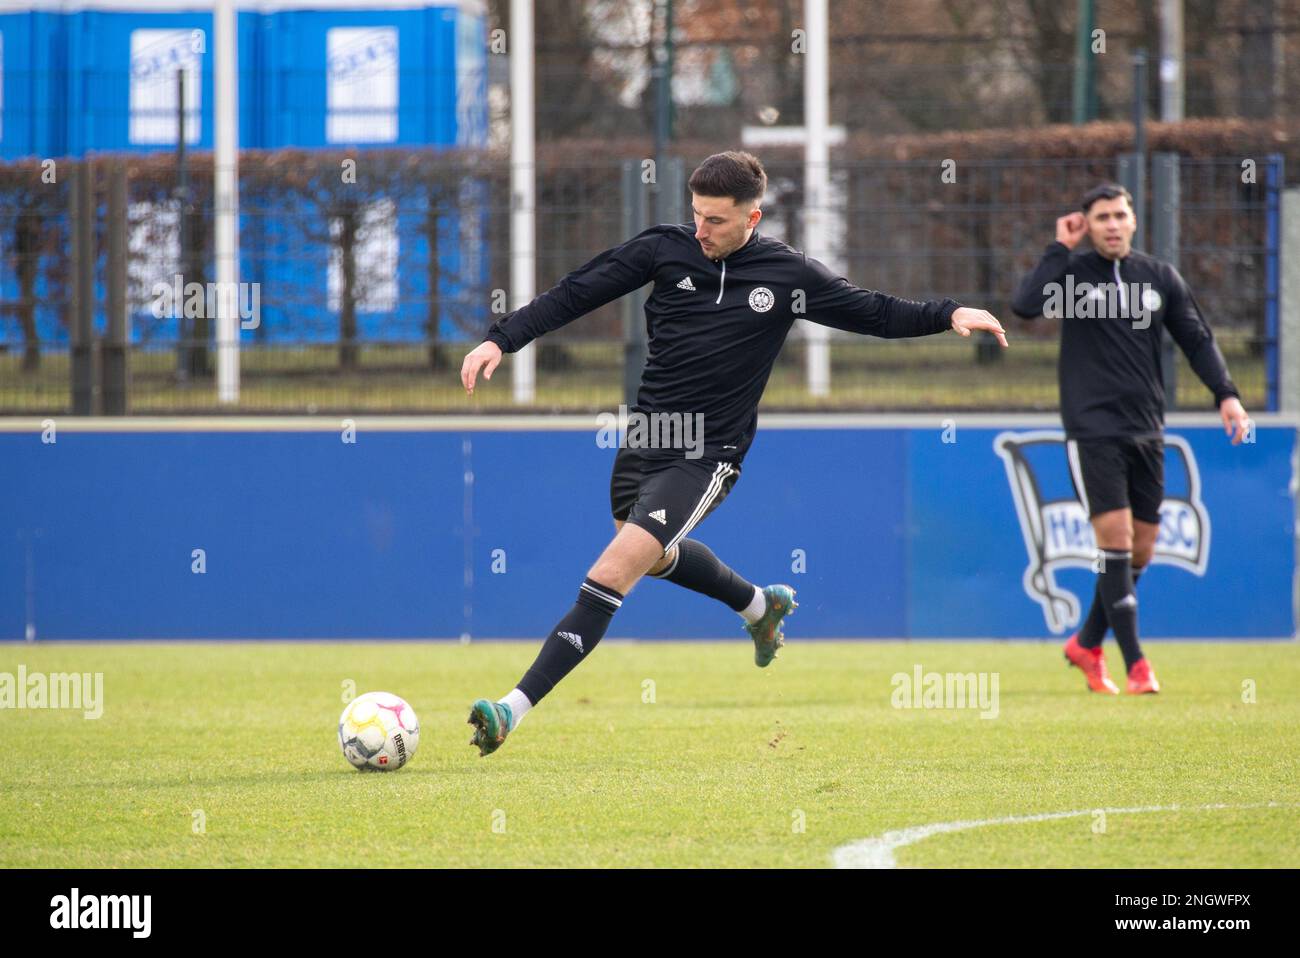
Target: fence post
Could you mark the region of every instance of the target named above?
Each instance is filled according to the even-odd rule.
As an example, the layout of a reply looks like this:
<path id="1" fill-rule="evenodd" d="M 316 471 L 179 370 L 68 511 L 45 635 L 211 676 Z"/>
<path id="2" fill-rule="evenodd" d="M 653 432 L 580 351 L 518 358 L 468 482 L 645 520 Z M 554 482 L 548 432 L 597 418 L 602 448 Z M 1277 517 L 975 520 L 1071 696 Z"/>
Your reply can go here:
<path id="1" fill-rule="evenodd" d="M 658 197 L 660 223 L 682 224 L 687 222 L 685 198 L 686 185 L 685 163 L 681 157 L 669 157 L 659 167 L 660 191 Z"/>
<path id="2" fill-rule="evenodd" d="M 1279 340 L 1283 338 L 1280 328 L 1279 304 L 1281 279 L 1280 275 L 1279 246 L 1283 242 L 1281 234 L 1281 192 L 1284 185 L 1284 159 L 1280 153 L 1268 157 L 1266 164 L 1265 195 L 1265 218 L 1266 246 L 1264 259 L 1265 265 L 1265 339 L 1266 409 L 1271 412 L 1278 411 L 1280 403 L 1280 361 Z"/>
<path id="3" fill-rule="evenodd" d="M 70 357 L 71 405 L 73 415 L 92 415 L 95 411 L 95 379 L 93 330 L 94 262 L 93 235 L 95 214 L 94 203 L 93 174 L 90 160 L 83 158 L 74 170 L 71 194 L 70 226 L 72 243 Z"/>
<path id="4" fill-rule="evenodd" d="M 1280 357 L 1279 409 L 1285 413 L 1300 414 L 1300 186 L 1281 190 L 1279 239 L 1281 248 L 1287 255 L 1279 257 L 1281 265 L 1280 276 L 1278 337 Z"/>
<path id="5" fill-rule="evenodd" d="M 115 162 L 110 170 L 106 225 L 107 252 L 106 269 L 106 332 L 101 348 L 101 358 L 103 411 L 105 415 L 125 415 L 127 411 L 127 352 L 128 348 L 126 283 L 127 279 L 126 249 L 127 243 L 126 212 L 126 169 L 121 160 Z"/>
<path id="6" fill-rule="evenodd" d="M 1152 155 L 1152 192 L 1151 201 L 1150 248 L 1153 255 L 1177 268 L 1179 264 L 1180 222 L 1180 162 L 1178 153 L 1159 152 Z M 1172 338 L 1166 332 L 1162 332 L 1161 357 L 1167 410 L 1177 409 L 1177 365 Z"/>
<path id="7" fill-rule="evenodd" d="M 624 359 L 623 374 L 623 395 L 625 404 L 630 408 L 635 402 L 647 354 L 647 340 L 643 307 L 646 296 L 643 288 L 623 298 Z M 624 160 L 622 172 L 622 222 L 624 238 L 631 238 L 647 228 L 647 189 L 641 178 L 641 162 L 637 160 Z"/>
<path id="8" fill-rule="evenodd" d="M 187 283 L 198 279 L 190 268 L 192 262 L 190 238 L 192 232 L 190 228 L 191 208 L 186 147 L 186 128 L 185 69 L 178 69 L 176 73 L 177 85 L 177 107 L 176 182 L 175 195 L 177 204 L 180 251 L 181 289 Z M 182 304 L 175 307 L 177 344 L 176 375 L 179 382 L 188 382 L 191 374 L 190 352 L 192 336 L 190 328 L 198 323 L 187 317 Z"/>

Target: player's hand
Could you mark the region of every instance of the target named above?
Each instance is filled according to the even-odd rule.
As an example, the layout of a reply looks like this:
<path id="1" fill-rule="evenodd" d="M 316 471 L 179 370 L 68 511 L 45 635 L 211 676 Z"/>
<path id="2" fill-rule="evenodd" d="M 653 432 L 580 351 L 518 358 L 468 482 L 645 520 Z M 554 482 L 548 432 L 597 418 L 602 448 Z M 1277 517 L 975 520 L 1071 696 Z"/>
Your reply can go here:
<path id="1" fill-rule="evenodd" d="M 1221 403 L 1219 407 L 1226 434 L 1232 437 L 1232 445 L 1238 445 L 1246 438 L 1252 424 L 1240 400 L 1235 397 L 1228 397 Z"/>
<path id="2" fill-rule="evenodd" d="M 1056 222 L 1056 240 L 1072 250 L 1076 247 L 1088 230 L 1086 219 L 1081 212 L 1076 211 L 1058 218 Z"/>
<path id="3" fill-rule="evenodd" d="M 969 337 L 974 330 L 981 330 L 992 332 L 1004 348 L 1008 346 L 1004 330 L 1000 323 L 992 314 L 985 310 L 965 307 L 960 307 L 952 314 L 952 328 L 964 337 Z"/>
<path id="4" fill-rule="evenodd" d="M 490 380 L 492 374 L 499 364 L 502 357 L 502 351 L 496 344 L 490 341 L 485 341 L 468 354 L 465 358 L 462 365 L 461 376 L 462 383 L 468 395 L 473 395 L 475 385 L 478 374 L 482 371 L 485 380 Z"/>

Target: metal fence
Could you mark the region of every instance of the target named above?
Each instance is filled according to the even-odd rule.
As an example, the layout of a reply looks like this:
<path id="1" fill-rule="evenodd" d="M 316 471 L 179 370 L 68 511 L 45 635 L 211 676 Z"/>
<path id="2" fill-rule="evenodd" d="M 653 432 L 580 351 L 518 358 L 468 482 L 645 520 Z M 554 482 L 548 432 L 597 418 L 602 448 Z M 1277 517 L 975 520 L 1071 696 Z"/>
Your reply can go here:
<path id="1" fill-rule="evenodd" d="M 241 335 L 241 412 L 340 413 L 517 410 L 503 373 L 469 400 L 458 384 L 459 360 L 503 310 L 509 277 L 509 169 L 496 158 L 400 152 L 361 159 L 354 191 L 337 186 L 337 157 L 249 156 L 241 166 L 243 280 L 258 287 L 259 321 Z M 56 182 L 34 186 L 35 166 L 0 169 L 0 412 L 46 415 L 87 412 L 175 413 L 233 411 L 216 403 L 213 329 L 206 299 L 190 315 L 169 291 L 211 278 L 211 168 L 191 170 L 182 196 L 174 171 L 101 158 L 77 164 L 62 160 Z M 950 169 L 941 161 L 834 163 L 828 211 L 839 235 L 833 264 L 856 284 L 919 300 L 946 296 L 994 310 L 1011 329 L 1012 350 L 946 336 L 897 343 L 835 333 L 830 396 L 813 397 L 803 382 L 804 340 L 796 329 L 781 356 L 764 400 L 770 409 L 920 410 L 961 409 L 1051 410 L 1056 405 L 1056 323 L 1013 320 L 1008 303 L 1015 284 L 1053 237 L 1055 221 L 1095 182 L 1116 176 L 1114 159 L 965 161 Z M 1183 160 L 1180 179 L 1179 264 L 1215 329 L 1248 407 L 1264 408 L 1269 399 L 1269 361 L 1276 343 L 1277 269 L 1276 193 L 1281 184 L 1280 159 L 1262 158 L 1254 182 L 1243 182 L 1241 159 Z M 578 157 L 538 170 L 536 285 L 543 290 L 590 257 L 626 238 L 622 161 Z M 538 341 L 536 411 L 609 409 L 623 398 L 624 319 L 616 302 Z M 762 231 L 803 246 L 803 168 L 799 161 L 773 156 Z M 1209 396 L 1182 362 L 1177 383 L 1178 405 L 1205 409 Z M 129 321 L 115 333 L 106 322 L 117 301 Z M 75 183 L 90 191 L 79 204 Z"/>
<path id="2" fill-rule="evenodd" d="M 849 130 L 869 130 L 878 135 L 995 128 L 1014 123 L 1024 126 L 1071 122 L 1074 112 L 1077 4 L 1020 2 L 920 4 L 875 0 L 837 0 L 831 5 L 830 62 L 830 116 Z M 731 4 L 677 4 L 671 51 L 674 74 L 673 136 L 739 142 L 743 125 L 803 123 L 803 58 L 796 33 L 804 20 L 801 0 L 750 0 L 737 12 Z M 539 19 L 537 61 L 538 134 L 545 139 L 642 135 L 653 108 L 652 49 L 665 38 L 664 26 L 632 16 L 633 4 L 580 5 L 572 0 L 555 0 L 553 16 Z M 1300 16 L 1293 0 L 1220 0 L 1187 5 L 1183 65 L 1185 117 L 1272 117 L 1293 123 L 1300 98 Z M 1092 74 L 1087 119 L 1128 120 L 1132 97 L 1131 56 L 1144 48 L 1154 63 L 1162 50 L 1157 3 L 1102 3 L 1093 27 L 1103 32 L 1090 46 Z M 1152 117 L 1158 117 L 1159 91 L 1154 76 L 1147 92 Z"/>

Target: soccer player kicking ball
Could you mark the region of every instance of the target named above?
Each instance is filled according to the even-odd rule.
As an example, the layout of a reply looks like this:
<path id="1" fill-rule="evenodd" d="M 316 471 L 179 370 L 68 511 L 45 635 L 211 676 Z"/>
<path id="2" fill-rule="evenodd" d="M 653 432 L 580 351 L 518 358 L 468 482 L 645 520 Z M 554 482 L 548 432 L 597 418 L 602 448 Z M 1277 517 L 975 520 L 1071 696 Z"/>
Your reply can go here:
<path id="1" fill-rule="evenodd" d="M 1156 693 L 1161 688 L 1139 644 L 1136 582 L 1150 560 L 1159 529 L 1164 460 L 1164 391 L 1161 360 L 1162 329 L 1167 329 L 1213 396 L 1234 445 L 1242 442 L 1250 423 L 1214 338 L 1185 281 L 1175 268 L 1131 247 L 1137 224 L 1129 192 L 1112 182 L 1098 186 L 1083 196 L 1082 209 L 1057 219 L 1056 237 L 1033 272 L 1020 284 L 1011 303 L 1014 313 L 1026 318 L 1058 312 L 1051 302 L 1063 304 L 1059 364 L 1060 407 L 1067 438 L 1067 455 L 1076 491 L 1090 518 L 1101 558 L 1094 599 L 1085 623 L 1064 645 L 1065 658 L 1084 673 L 1091 691 L 1118 694 L 1105 663 L 1101 646 L 1108 626 L 1113 629 L 1125 661 L 1128 693 Z M 1072 252 L 1086 234 L 1092 245 L 1088 252 Z"/>
<path id="2" fill-rule="evenodd" d="M 535 661 L 512 691 L 497 702 L 482 698 L 473 704 L 469 719 L 481 756 L 496 751 L 525 715 L 597 646 L 634 583 L 647 574 L 717 599 L 741 615 L 754 642 L 756 665 L 767 667 L 783 644 L 782 620 L 795 607 L 794 590 L 784 584 L 758 588 L 727 566 L 704 544 L 687 536 L 730 493 L 755 434 L 759 401 L 778 354 L 796 317 L 847 331 L 892 338 L 928 335 L 953 329 L 965 337 L 975 330 L 989 330 L 1006 346 L 1003 328 L 991 314 L 950 301 L 918 303 L 858 288 L 803 253 L 757 232 L 767 177 L 759 161 L 747 152 L 726 152 L 709 157 L 689 178 L 695 225 L 658 225 L 599 255 L 528 304 L 492 325 L 484 342 L 466 356 L 460 376 L 471 396 L 480 371 L 488 380 L 505 352 L 516 352 L 532 340 L 651 282 L 655 286 L 645 305 L 649 341 L 648 357 L 633 414 L 679 414 L 703 425 L 703 443 L 693 450 L 621 447 L 614 460 L 610 498 L 617 534 L 587 573 L 571 609 L 554 625 Z"/>

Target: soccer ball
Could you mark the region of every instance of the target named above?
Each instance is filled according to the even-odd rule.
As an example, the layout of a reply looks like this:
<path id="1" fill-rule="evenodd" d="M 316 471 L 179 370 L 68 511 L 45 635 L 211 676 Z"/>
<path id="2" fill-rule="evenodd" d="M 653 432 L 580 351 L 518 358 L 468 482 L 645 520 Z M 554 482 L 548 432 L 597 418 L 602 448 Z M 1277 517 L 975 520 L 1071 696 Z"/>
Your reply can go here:
<path id="1" fill-rule="evenodd" d="M 357 697 L 345 707 L 339 721 L 339 740 L 344 756 L 355 767 L 362 770 L 390 771 L 399 769 L 414 756 L 419 743 L 419 723 L 414 711 L 402 698 L 387 692 L 370 692 Z"/>

